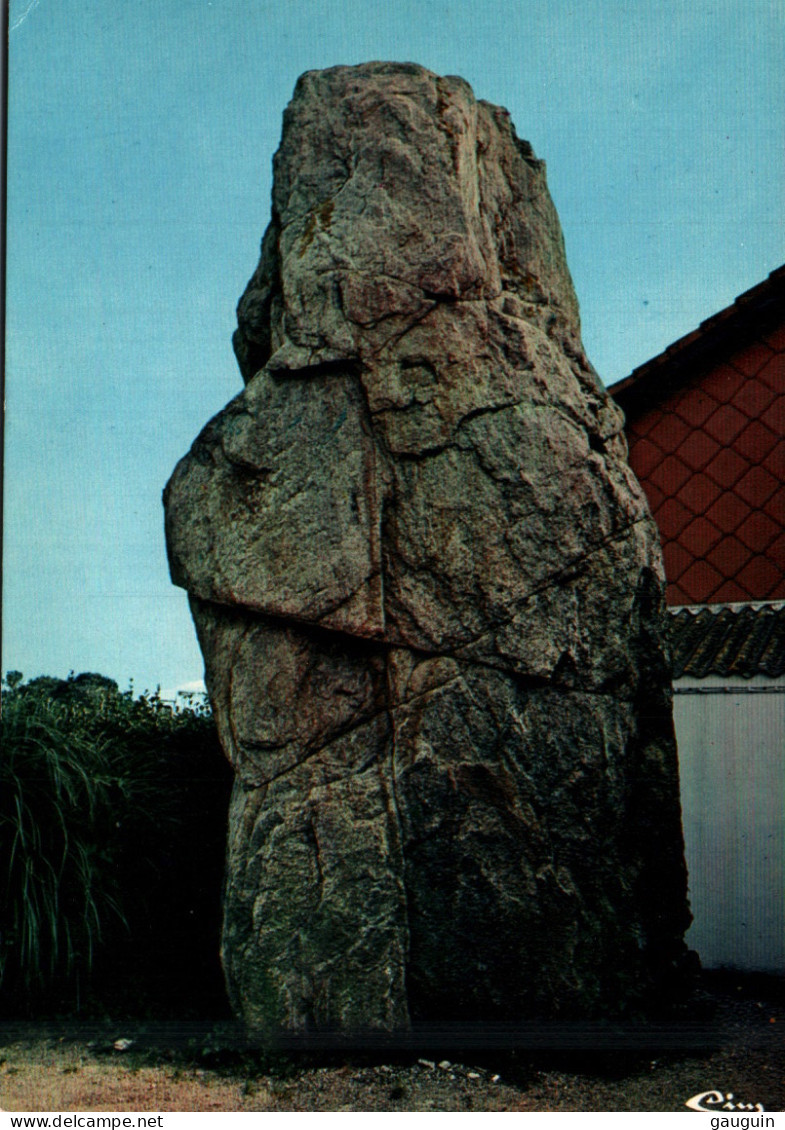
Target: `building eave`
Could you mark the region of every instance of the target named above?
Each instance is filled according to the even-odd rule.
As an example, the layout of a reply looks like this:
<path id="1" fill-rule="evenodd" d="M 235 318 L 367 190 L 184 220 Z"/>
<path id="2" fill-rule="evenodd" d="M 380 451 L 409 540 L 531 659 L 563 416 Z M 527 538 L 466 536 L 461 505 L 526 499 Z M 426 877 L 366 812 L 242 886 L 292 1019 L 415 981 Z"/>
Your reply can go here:
<path id="1" fill-rule="evenodd" d="M 751 343 L 754 339 L 772 328 L 785 317 L 785 264 L 775 270 L 763 281 L 741 295 L 729 306 L 701 323 L 698 328 L 671 344 L 661 353 L 638 367 L 627 377 L 609 387 L 608 391 L 629 418 L 633 418 L 676 391 L 687 381 Z"/>

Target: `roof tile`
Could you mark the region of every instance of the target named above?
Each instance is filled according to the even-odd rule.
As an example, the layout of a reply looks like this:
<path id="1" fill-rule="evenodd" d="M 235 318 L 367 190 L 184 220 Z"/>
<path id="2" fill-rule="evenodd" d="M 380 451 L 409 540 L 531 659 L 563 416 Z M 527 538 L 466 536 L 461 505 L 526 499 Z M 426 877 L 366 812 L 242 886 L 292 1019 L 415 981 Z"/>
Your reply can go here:
<path id="1" fill-rule="evenodd" d="M 718 500 L 707 512 L 707 516 L 722 532 L 727 534 L 735 531 L 748 516 L 751 512 L 750 506 L 742 499 L 731 493 L 724 493 Z"/>
<path id="2" fill-rule="evenodd" d="M 720 486 L 726 489 L 733 488 L 749 467 L 749 463 L 744 459 L 732 448 L 722 448 L 716 455 L 705 467 L 705 472 Z"/>
<path id="3" fill-rule="evenodd" d="M 673 412 L 692 428 L 699 428 L 718 407 L 718 402 L 712 397 L 708 395 L 704 389 L 699 386 L 687 389 L 677 402 L 670 402 Z"/>
<path id="4" fill-rule="evenodd" d="M 756 509 L 736 530 L 736 535 L 752 552 L 763 552 L 773 541 L 782 528 L 762 511 Z"/>
<path id="5" fill-rule="evenodd" d="M 675 495 L 690 477 L 691 471 L 680 459 L 673 454 L 669 454 L 656 465 L 649 474 L 649 478 L 667 495 Z"/>
<path id="6" fill-rule="evenodd" d="M 760 507 L 768 501 L 780 485 L 777 479 L 762 466 L 757 466 L 751 468 L 738 482 L 735 487 L 736 493 L 750 505 L 754 507 Z"/>
<path id="7" fill-rule="evenodd" d="M 687 569 L 694 559 L 690 553 L 675 540 L 669 540 L 663 544 L 662 549 L 666 575 L 669 580 L 675 582 Z"/>
<path id="8" fill-rule="evenodd" d="M 785 484 L 781 484 L 778 490 L 763 504 L 761 508 L 777 525 L 779 529 L 785 528 Z"/>
<path id="9" fill-rule="evenodd" d="M 639 438 L 645 437 L 658 420 L 662 417 L 662 413 L 660 409 L 656 409 L 652 411 L 644 413 L 634 420 L 627 423 L 626 432 L 628 439 L 631 444 Z"/>
<path id="10" fill-rule="evenodd" d="M 753 378 L 746 382 L 736 395 L 733 402 L 736 407 L 751 420 L 760 417 L 775 397 L 776 393 L 763 382 Z"/>
<path id="11" fill-rule="evenodd" d="M 737 582 L 743 586 L 753 599 L 760 593 L 774 594 L 782 581 L 782 573 L 768 557 L 762 555 L 751 558 L 735 578 Z"/>
<path id="12" fill-rule="evenodd" d="M 704 468 L 717 454 L 721 450 L 721 446 L 710 436 L 702 432 L 696 431 L 688 436 L 679 448 L 677 454 L 692 470 L 699 470 Z"/>
<path id="13" fill-rule="evenodd" d="M 670 453 L 676 450 L 683 441 L 692 431 L 692 427 L 677 415 L 672 413 L 663 414 L 648 434 L 648 440 L 656 445 L 664 452 Z"/>
<path id="14" fill-rule="evenodd" d="M 749 557 L 749 549 L 735 537 L 731 535 L 722 539 L 710 552 L 707 559 L 722 575 L 729 579 L 734 577 L 741 569 Z"/>
<path id="15" fill-rule="evenodd" d="M 780 439 L 785 433 L 785 395 L 781 395 L 760 414 L 760 419 L 763 424 L 772 429 Z"/>
<path id="16" fill-rule="evenodd" d="M 641 483 L 643 489 L 649 503 L 649 506 L 653 514 L 661 506 L 665 500 L 665 494 L 654 484 L 649 480 Z"/>
<path id="17" fill-rule="evenodd" d="M 776 392 L 781 392 L 785 383 L 785 354 L 781 353 L 772 358 L 760 371 L 757 375 L 757 380 L 766 385 Z M 785 327 L 782 328 L 783 337 L 785 337 Z"/>
<path id="18" fill-rule="evenodd" d="M 725 404 L 731 400 L 747 379 L 745 374 L 728 364 L 719 364 L 701 379 L 701 384 L 707 394 L 711 396 L 721 404 Z"/>
<path id="19" fill-rule="evenodd" d="M 762 465 L 780 482 L 785 482 L 785 438 L 779 444 L 770 451 L 762 461 Z"/>
<path id="20" fill-rule="evenodd" d="M 767 344 L 757 341 L 745 349 L 734 355 L 731 360 L 732 366 L 748 377 L 754 376 L 773 356 L 773 350 Z"/>
<path id="21" fill-rule="evenodd" d="M 771 333 L 764 335 L 764 340 L 777 352 L 785 352 L 785 323 L 774 329 Z"/>
<path id="22" fill-rule="evenodd" d="M 735 447 L 738 453 L 753 463 L 757 463 L 763 461 L 769 453 L 776 445 L 781 437 L 759 420 L 755 420 L 750 423 L 744 431 L 736 438 Z"/>
<path id="23" fill-rule="evenodd" d="M 697 558 L 704 558 L 722 537 L 722 532 L 711 522 L 702 516 L 698 516 L 682 532 L 679 539 L 687 551 Z"/>
<path id="24" fill-rule="evenodd" d="M 746 426 L 749 419 L 729 402 L 721 405 L 718 409 L 707 421 L 704 425 L 704 430 L 722 445 L 730 445 Z"/>
<path id="25" fill-rule="evenodd" d="M 662 539 L 666 540 L 678 538 L 681 533 L 695 516 L 677 498 L 668 498 L 657 511 L 655 517 Z"/>
<path id="26" fill-rule="evenodd" d="M 680 492 L 679 498 L 694 514 L 701 514 L 706 512 L 722 493 L 722 488 L 704 473 L 697 473 L 687 480 Z"/>
<path id="27" fill-rule="evenodd" d="M 750 601 L 753 597 L 749 590 L 743 586 L 736 580 L 731 579 L 723 582 L 723 584 L 713 593 L 711 598 L 713 603 L 734 603 Z"/>
<path id="28" fill-rule="evenodd" d="M 681 588 L 676 582 L 669 582 L 666 591 L 667 604 L 676 606 L 689 604 L 691 599 Z"/>
<path id="29" fill-rule="evenodd" d="M 779 535 L 767 548 L 767 556 L 785 573 L 785 528 Z"/>
<path id="30" fill-rule="evenodd" d="M 697 614 L 685 608 L 670 611 L 668 632 L 672 658 L 674 679 L 689 675 L 699 678 L 709 675 L 750 677 L 764 674 L 777 679 L 785 674 L 785 606 L 778 608 L 769 605 L 761 607 L 703 609 Z"/>
<path id="31" fill-rule="evenodd" d="M 679 586 L 687 593 L 690 603 L 707 603 L 723 582 L 723 578 L 713 567 L 703 560 L 696 560 L 693 564 L 679 579 Z"/>
<path id="32" fill-rule="evenodd" d="M 630 442 L 630 452 L 629 457 L 631 465 L 640 479 L 646 479 L 662 460 L 662 452 L 646 438 Z"/>

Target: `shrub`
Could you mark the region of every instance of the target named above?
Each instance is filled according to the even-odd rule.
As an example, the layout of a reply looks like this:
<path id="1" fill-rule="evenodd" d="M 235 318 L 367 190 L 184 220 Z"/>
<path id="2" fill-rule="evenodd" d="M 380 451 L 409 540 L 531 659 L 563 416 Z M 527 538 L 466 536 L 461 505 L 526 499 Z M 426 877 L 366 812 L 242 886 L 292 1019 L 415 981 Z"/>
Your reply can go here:
<path id="1" fill-rule="evenodd" d="M 204 996 L 221 997 L 217 956 L 221 879 L 230 773 L 221 755 L 209 709 L 197 699 L 175 709 L 156 694 L 121 692 L 110 678 L 88 673 L 61 680 L 45 676 L 23 683 L 19 672 L 10 672 L 2 693 L 3 756 L 0 762 L 0 854 L 0 899 L 6 919 L 0 941 L 0 987 L 17 1012 L 74 1011 L 190 1012 L 206 1007 Z"/>

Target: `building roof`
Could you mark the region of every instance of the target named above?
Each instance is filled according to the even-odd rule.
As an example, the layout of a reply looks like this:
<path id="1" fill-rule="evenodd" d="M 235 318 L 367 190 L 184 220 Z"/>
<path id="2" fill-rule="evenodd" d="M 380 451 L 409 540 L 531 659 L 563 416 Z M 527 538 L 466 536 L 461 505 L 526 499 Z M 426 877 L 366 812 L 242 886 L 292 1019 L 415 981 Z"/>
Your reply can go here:
<path id="1" fill-rule="evenodd" d="M 670 606 L 785 600 L 785 265 L 733 303 L 608 390 L 625 411 L 629 461 L 646 494 L 661 536 Z"/>
<path id="2" fill-rule="evenodd" d="M 629 418 L 650 407 L 679 388 L 687 380 L 729 354 L 738 350 L 785 316 L 785 264 L 772 272 L 765 280 L 741 295 L 728 307 L 701 323 L 699 327 L 670 345 L 660 354 L 638 367 L 627 377 L 607 389 Z"/>
<path id="3" fill-rule="evenodd" d="M 712 675 L 750 678 L 756 675 L 765 675 L 776 679 L 785 675 L 785 603 L 764 605 L 729 606 L 697 609 L 687 608 L 672 609 L 669 615 L 669 634 L 674 680 L 689 675 L 700 679 Z"/>

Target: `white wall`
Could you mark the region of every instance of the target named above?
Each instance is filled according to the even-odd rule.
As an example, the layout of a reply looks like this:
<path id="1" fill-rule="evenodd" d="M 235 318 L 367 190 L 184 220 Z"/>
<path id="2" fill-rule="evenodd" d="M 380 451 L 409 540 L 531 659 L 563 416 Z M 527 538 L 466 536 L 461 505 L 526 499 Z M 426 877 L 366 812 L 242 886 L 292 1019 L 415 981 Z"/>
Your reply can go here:
<path id="1" fill-rule="evenodd" d="M 705 968 L 727 966 L 750 971 L 785 973 L 785 682 L 758 677 L 748 680 L 711 677 L 700 680 L 683 678 L 675 683 L 674 714 L 679 750 L 683 818 L 693 922 L 685 940 L 698 953 Z"/>

